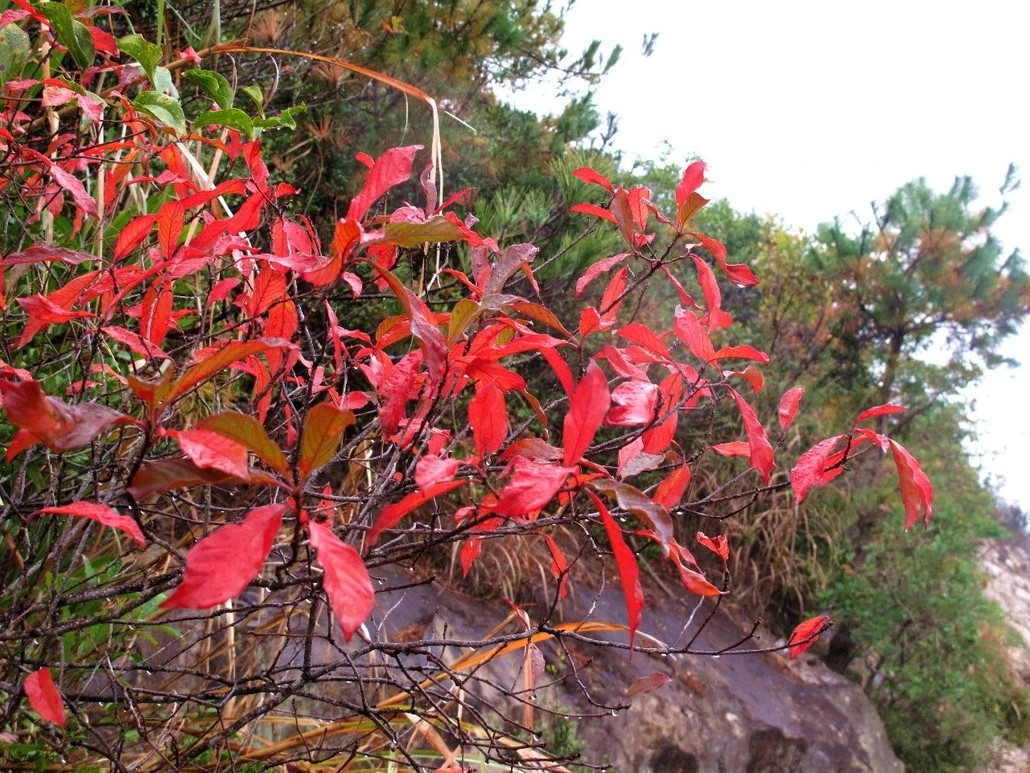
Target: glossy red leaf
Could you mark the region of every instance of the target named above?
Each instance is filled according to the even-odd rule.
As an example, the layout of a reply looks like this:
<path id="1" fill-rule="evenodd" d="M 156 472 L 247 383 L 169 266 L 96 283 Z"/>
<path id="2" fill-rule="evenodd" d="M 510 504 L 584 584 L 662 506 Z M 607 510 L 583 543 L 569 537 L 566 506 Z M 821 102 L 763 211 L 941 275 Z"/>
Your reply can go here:
<path id="1" fill-rule="evenodd" d="M 606 208 L 590 203 L 584 202 L 573 205 L 569 208 L 571 212 L 594 216 L 616 224 L 615 215 Z"/>
<path id="2" fill-rule="evenodd" d="M 788 640 L 790 647 L 790 658 L 795 659 L 811 647 L 817 640 L 820 634 L 831 626 L 829 618 L 823 614 L 800 623 L 793 631 Z"/>
<path id="3" fill-rule="evenodd" d="M 596 507 L 610 543 L 619 573 L 623 589 L 627 613 L 629 633 L 629 644 L 632 650 L 637 629 L 640 623 L 645 600 L 639 577 L 639 569 L 635 555 L 625 543 L 622 531 L 600 498 L 587 488 L 588 494 Z"/>
<path id="4" fill-rule="evenodd" d="M 48 667 L 43 667 L 29 674 L 25 679 L 23 686 L 24 691 L 32 709 L 44 719 L 61 727 L 65 727 L 65 714 L 64 703 L 57 689 Z"/>
<path id="5" fill-rule="evenodd" d="M 520 456 L 514 458 L 511 463 L 512 475 L 499 493 L 497 501 L 488 508 L 496 514 L 515 518 L 519 518 L 530 515 L 547 505 L 551 501 L 574 468 L 538 462 Z"/>
<path id="6" fill-rule="evenodd" d="M 715 351 L 709 336 L 703 327 L 700 321 L 693 312 L 677 306 L 675 312 L 674 331 L 676 335 L 687 347 L 694 356 L 704 362 L 710 362 L 714 357 Z"/>
<path id="7" fill-rule="evenodd" d="M 312 520 L 308 525 L 310 541 L 316 552 L 316 560 L 324 570 L 323 585 L 333 613 L 343 632 L 345 640 L 349 640 L 371 614 L 375 606 L 374 590 L 366 566 L 355 549 L 339 539 L 328 525 Z"/>
<path id="8" fill-rule="evenodd" d="M 602 423 L 610 405 L 611 399 L 605 375 L 597 364 L 591 361 L 583 378 L 577 386 L 569 402 L 569 410 L 564 419 L 563 430 L 564 463 L 567 468 L 576 464 L 586 451 Z"/>
<path id="9" fill-rule="evenodd" d="M 430 501 L 434 498 L 466 484 L 467 480 L 462 479 L 441 482 L 432 485 L 423 490 L 415 491 L 405 496 L 399 501 L 384 508 L 380 513 L 375 522 L 366 535 L 365 542 L 366 549 L 373 547 L 383 532 L 394 527 L 406 515 Z"/>
<path id="10" fill-rule="evenodd" d="M 631 380 L 618 385 L 611 394 L 612 406 L 607 415 L 606 424 L 621 426 L 630 426 L 646 424 L 654 419 L 659 397 L 659 388 L 648 381 Z"/>
<path id="11" fill-rule="evenodd" d="M 49 168 L 50 175 L 58 185 L 70 193 L 75 204 L 82 212 L 96 218 L 98 214 L 96 203 L 86 190 L 81 181 L 73 175 L 61 168 L 58 164 L 54 163 Z"/>
<path id="12" fill-rule="evenodd" d="M 509 421 L 503 391 L 492 383 L 486 382 L 479 384 L 474 395 L 469 404 L 468 416 L 473 432 L 477 453 L 483 457 L 492 455 L 500 449 L 509 433 Z"/>
<path id="13" fill-rule="evenodd" d="M 298 472 L 301 480 L 305 480 L 313 473 L 329 462 L 339 449 L 344 430 L 355 422 L 353 411 L 338 408 L 330 402 L 322 402 L 309 409 L 302 431 Z"/>
<path id="14" fill-rule="evenodd" d="M 798 459 L 790 474 L 791 486 L 798 505 L 802 502 L 811 488 L 827 483 L 839 473 L 840 467 L 831 472 L 827 472 L 827 463 L 837 445 L 847 435 L 837 435 L 821 441 L 810 448 Z"/>
<path id="15" fill-rule="evenodd" d="M 87 518 L 109 527 L 115 528 L 129 535 L 142 549 L 146 549 L 146 541 L 139 526 L 135 520 L 129 516 L 123 515 L 109 506 L 85 501 L 79 501 L 68 505 L 47 507 L 39 510 L 36 514 L 47 514 L 64 515 Z"/>
<path id="16" fill-rule="evenodd" d="M 161 607 L 200 609 L 209 609 L 238 596 L 260 572 L 274 542 L 288 506 L 281 504 L 272 504 L 249 510 L 242 523 L 224 525 L 200 540 L 187 552 L 182 582 L 169 597 L 161 603 Z"/>
<path id="17" fill-rule="evenodd" d="M 712 359 L 714 361 L 733 358 L 751 360 L 766 364 L 770 361 L 768 355 L 748 345 L 735 345 L 737 346 L 722 347 L 714 352 Z"/>
<path id="18" fill-rule="evenodd" d="M 247 448 L 222 434 L 204 428 L 196 428 L 188 430 L 171 432 L 178 442 L 184 454 L 200 468 L 216 470 L 238 478 L 245 479 L 249 477 Z"/>
<path id="19" fill-rule="evenodd" d="M 778 415 L 780 427 L 784 432 L 788 429 L 796 415 L 805 390 L 803 387 L 794 387 L 784 392 L 780 400 L 778 408 Z"/>
<path id="20" fill-rule="evenodd" d="M 637 322 L 632 322 L 622 327 L 617 331 L 619 336 L 636 344 L 665 361 L 671 361 L 672 357 L 664 342 L 647 326 Z"/>
<path id="21" fill-rule="evenodd" d="M 149 235 L 157 219 L 157 214 L 144 214 L 131 220 L 120 230 L 116 239 L 112 258 L 116 262 L 120 261 L 142 243 Z"/>
<path id="22" fill-rule="evenodd" d="M 750 460 L 752 467 L 760 473 L 764 484 L 768 484 L 775 461 L 773 449 L 767 437 L 764 429 L 750 404 L 734 390 L 730 391 L 737 405 L 742 417 L 750 448 Z"/>
<path id="23" fill-rule="evenodd" d="M 435 485 L 453 480 L 461 464 L 461 460 L 450 458 L 444 459 L 436 455 L 427 454 L 421 457 L 416 464 L 415 471 L 415 481 L 420 491 L 424 494 Z"/>
<path id="24" fill-rule="evenodd" d="M 931 482 L 917 461 L 910 452 L 894 440 L 889 441 L 899 480 L 899 487 L 901 491 L 906 515 L 905 527 L 907 531 L 918 522 L 921 514 L 924 524 L 929 524 L 933 511 L 933 498 L 934 494 Z"/>
<path id="25" fill-rule="evenodd" d="M 545 534 L 544 538 L 552 558 L 550 569 L 555 578 L 559 580 L 559 599 L 564 599 L 567 593 L 568 565 L 566 558 L 552 537 Z"/>

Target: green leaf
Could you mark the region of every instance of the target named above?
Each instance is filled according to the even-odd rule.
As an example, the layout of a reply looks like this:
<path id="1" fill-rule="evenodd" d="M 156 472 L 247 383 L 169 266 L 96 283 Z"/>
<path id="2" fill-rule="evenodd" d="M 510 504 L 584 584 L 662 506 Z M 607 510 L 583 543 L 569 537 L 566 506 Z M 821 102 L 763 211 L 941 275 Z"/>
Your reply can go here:
<path id="1" fill-rule="evenodd" d="M 445 217 L 437 215 L 432 217 L 423 223 L 409 223 L 399 222 L 386 224 L 384 228 L 385 240 L 398 246 L 405 247 L 416 247 L 424 243 L 436 243 L 460 240 L 464 235 L 463 231 L 454 223 Z"/>
<path id="2" fill-rule="evenodd" d="M 161 47 L 150 42 L 138 34 L 130 34 L 118 40 L 118 46 L 119 50 L 135 59 L 143 68 L 152 84 L 155 84 L 155 72 L 162 55 Z"/>
<path id="3" fill-rule="evenodd" d="M 253 85 L 242 86 L 241 91 L 249 97 L 256 105 L 259 111 L 263 111 L 264 96 L 262 91 L 258 86 Z"/>
<path id="4" fill-rule="evenodd" d="M 294 116 L 307 110 L 306 105 L 302 104 L 286 108 L 277 116 L 255 120 L 254 123 L 255 127 L 264 128 L 275 128 L 286 127 L 294 130 L 298 127 Z"/>
<path id="5" fill-rule="evenodd" d="M 46 16 L 58 42 L 69 50 L 76 64 L 81 68 L 87 68 L 94 60 L 95 51 L 91 36 L 87 27 L 73 18 L 70 10 L 64 4 L 53 2 L 48 2 L 39 4 L 38 9 Z"/>
<path id="6" fill-rule="evenodd" d="M 140 94 L 132 102 L 136 110 L 171 128 L 178 134 L 185 134 L 186 130 L 185 117 L 182 107 L 173 97 L 153 91 L 148 91 Z"/>
<path id="7" fill-rule="evenodd" d="M 192 69 L 184 72 L 183 77 L 195 84 L 223 110 L 232 108 L 234 99 L 233 92 L 229 83 L 225 77 L 219 73 L 203 69 Z"/>
<path id="8" fill-rule="evenodd" d="M 19 76 L 25 63 L 31 55 L 31 45 L 29 35 L 14 23 L 4 26 L 0 31 L 0 85 Z"/>
<path id="9" fill-rule="evenodd" d="M 200 116 L 194 123 L 195 128 L 211 125 L 219 125 L 239 130 L 249 138 L 253 136 L 255 127 L 251 118 L 243 111 L 237 108 L 228 108 L 223 110 L 209 111 Z"/>
<path id="10" fill-rule="evenodd" d="M 165 67 L 159 66 L 155 68 L 154 76 L 152 81 L 155 91 L 163 94 L 167 94 L 178 100 L 179 94 L 172 79 L 170 71 Z"/>

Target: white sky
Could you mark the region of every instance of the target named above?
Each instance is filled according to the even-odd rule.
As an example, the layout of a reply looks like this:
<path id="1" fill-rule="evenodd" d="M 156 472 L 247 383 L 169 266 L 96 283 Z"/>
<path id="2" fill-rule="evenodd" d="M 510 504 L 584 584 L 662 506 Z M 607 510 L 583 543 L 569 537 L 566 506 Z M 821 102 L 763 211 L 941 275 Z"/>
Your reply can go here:
<path id="1" fill-rule="evenodd" d="M 957 175 L 972 175 L 987 202 L 994 205 L 1009 162 L 1015 162 L 1028 183 L 1010 197 L 1010 209 L 996 230 L 1008 251 L 1019 245 L 1030 259 L 1030 48 L 1023 5 L 1012 0 L 982 0 L 977 4 L 899 0 L 769 2 L 758 0 L 693 2 L 666 0 L 579 0 L 567 16 L 565 47 L 576 52 L 598 38 L 606 49 L 621 42 L 624 56 L 598 89 L 595 102 L 603 116 L 609 110 L 620 116 L 616 145 L 628 157 L 658 157 L 667 141 L 674 163 L 695 155 L 709 163 L 705 196 L 728 199 L 737 210 L 778 214 L 785 224 L 811 231 L 819 223 L 854 211 L 867 220 L 871 200 L 883 200 L 907 181 L 922 176 L 937 189 L 946 189 Z M 1003 495 L 1030 511 L 1030 411 L 1025 404 L 1030 371 L 1030 329 L 1007 347 L 1007 355 L 1026 361 L 1028 367 L 989 375 L 975 391 L 984 469 L 996 482 L 1004 478 Z M 515 98 L 520 107 L 546 110 L 551 106 L 538 90 Z M 660 33 L 651 58 L 640 56 L 645 33 Z"/>

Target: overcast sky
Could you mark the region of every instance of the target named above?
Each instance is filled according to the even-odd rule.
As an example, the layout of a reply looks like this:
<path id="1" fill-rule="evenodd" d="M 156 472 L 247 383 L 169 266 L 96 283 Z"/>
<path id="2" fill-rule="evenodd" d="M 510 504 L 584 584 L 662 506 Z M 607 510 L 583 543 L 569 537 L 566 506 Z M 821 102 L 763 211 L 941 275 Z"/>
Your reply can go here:
<path id="1" fill-rule="evenodd" d="M 996 230 L 1008 251 L 1018 246 L 1030 255 L 1030 107 L 1027 96 L 1030 56 L 1022 3 L 997 0 L 975 3 L 866 0 L 862 2 L 676 2 L 672 0 L 579 0 L 568 14 L 565 44 L 570 51 L 582 50 L 593 38 L 625 48 L 623 58 L 602 82 L 595 101 L 602 114 L 611 110 L 620 116 L 616 146 L 629 157 L 657 157 L 667 142 L 673 162 L 697 155 L 709 164 L 705 196 L 728 199 L 738 210 L 777 214 L 786 225 L 811 231 L 818 223 L 853 212 L 868 220 L 870 201 L 884 199 L 909 180 L 924 176 L 935 188 L 946 189 L 957 175 L 973 176 L 986 203 L 999 204 L 997 192 L 1010 162 L 1017 163 L 1028 184 L 1009 197 L 1010 209 Z M 1030 328 L 1006 348 L 1009 355 L 1029 362 L 1025 369 L 991 374 L 975 391 L 983 466 L 997 481 L 1004 477 L 1003 496 L 1030 511 L 1030 414 L 1026 402 L 1030 379 Z M 540 88 L 517 98 L 522 107 L 547 110 L 548 104 Z M 659 32 L 652 56 L 640 55 L 645 34 Z"/>

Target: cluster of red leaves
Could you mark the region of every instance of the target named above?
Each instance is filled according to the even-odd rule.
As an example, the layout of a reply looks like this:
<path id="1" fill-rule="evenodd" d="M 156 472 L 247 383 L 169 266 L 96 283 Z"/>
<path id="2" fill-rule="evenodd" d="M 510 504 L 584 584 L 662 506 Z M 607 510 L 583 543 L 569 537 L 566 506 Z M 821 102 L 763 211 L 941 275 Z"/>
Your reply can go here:
<path id="1" fill-rule="evenodd" d="M 151 155 L 133 140 L 94 147 L 86 160 L 59 162 L 57 150 L 40 154 L 3 129 L 0 142 L 26 164 L 26 188 L 58 214 L 71 205 L 75 227 L 121 205 L 132 186 L 161 185 L 169 194 L 156 210 L 131 217 L 102 256 L 42 243 L 1 259 L 0 269 L 51 263 L 70 278 L 54 290 L 15 298 L 26 317 L 18 347 L 57 326 L 77 326 L 112 350 L 130 353 L 156 377 L 144 378 L 113 359 L 95 362 L 64 398 L 48 395 L 31 373 L 3 365 L 0 392 L 8 421 L 19 428 L 7 451 L 8 461 L 37 444 L 61 454 L 91 445 L 116 430 L 138 434 L 141 454 L 130 478 L 88 500 L 45 507 L 38 514 L 81 517 L 123 531 L 143 550 L 162 523 L 120 512 L 178 489 L 217 484 L 263 488 L 267 502 L 214 529 L 187 550 L 180 583 L 163 605 L 207 609 L 235 598 L 262 573 L 276 545 L 301 535 L 309 542 L 331 610 L 349 640 L 375 608 L 373 588 L 364 558 L 403 538 L 403 519 L 459 490 L 464 505 L 453 516 L 466 572 L 491 534 L 507 524 L 532 525 L 550 508 L 578 511 L 603 526 L 624 588 L 631 645 L 645 605 L 633 542 L 654 542 L 676 569 L 686 592 L 711 597 L 723 593 L 675 535 L 674 515 L 691 481 L 690 454 L 676 443 L 677 427 L 699 403 L 729 398 L 739 413 L 744 438 L 714 445 L 716 453 L 745 457 L 766 486 L 777 464 L 775 448 L 748 394 L 760 392 L 765 354 L 745 344 L 715 345 L 713 337 L 732 326 L 718 283 L 757 284 L 748 266 L 729 263 L 722 243 L 692 228 L 691 219 L 702 207 L 703 163 L 690 164 L 676 190 L 676 213 L 659 212 L 645 187 L 626 190 L 589 168 L 575 174 L 607 192 L 608 205 L 578 203 L 572 210 L 614 224 L 628 251 L 596 261 L 575 283 L 579 297 L 593 281 L 607 282 L 596 304 L 584 303 L 574 333 L 545 305 L 509 289 L 520 283 L 539 297 L 532 267 L 538 249 L 526 243 L 500 247 L 435 199 L 430 168 L 422 175 L 426 206 L 406 204 L 374 217 L 373 206 L 395 187 L 410 180 L 418 146 L 391 149 L 375 160 L 362 155 L 367 177 L 324 249 L 311 223 L 280 205 L 296 191 L 285 183 L 272 184 L 258 142 L 208 140 L 247 172 L 214 185 L 198 180 L 180 145 L 170 142 Z M 352 427 L 416 458 L 413 478 L 392 478 L 391 498 L 367 523 L 347 522 L 319 478 Z M 893 453 L 909 525 L 932 514 L 932 487 L 915 460 L 899 443 L 857 424 L 900 408 L 882 406 L 859 415 L 851 432 L 818 442 L 798 459 L 788 475 L 797 500 L 839 475 L 856 447 L 867 442 Z M 441 311 L 395 273 L 400 250 L 443 242 L 465 244 L 472 270 L 442 269 L 463 292 Z M 242 374 L 253 384 L 252 413 L 219 412 L 182 425 L 175 406 L 207 381 L 227 382 Z M 668 329 L 656 329 L 622 312 L 625 299 L 640 286 L 640 276 L 661 273 L 681 300 Z M 401 313 L 384 318 L 374 331 L 343 328 L 328 294 L 338 288 L 359 299 L 371 286 L 394 295 Z M 547 364 L 564 393 L 559 432 L 519 369 L 529 357 Z M 38 714 L 56 723 L 64 719 L 60 698 L 46 668 L 28 677 L 24 688 Z M 193 297 L 184 303 L 176 286 L 204 287 L 204 312 L 219 305 L 233 310 L 234 322 L 199 338 Z M 689 289 L 653 251 L 652 217 L 696 274 L 696 289 Z M 304 345 L 304 319 L 324 313 L 326 361 L 313 360 Z M 87 397 L 102 384 L 114 381 L 131 395 L 133 408 L 121 412 Z M 790 639 L 792 657 L 804 650 L 828 621 L 818 617 L 799 626 Z M 794 387 L 779 399 L 779 430 L 786 432 L 799 408 L 803 390 Z M 514 397 L 538 417 L 537 431 L 513 430 L 508 405 Z M 570 565 L 556 541 L 542 531 L 563 594 Z M 129 177 L 130 164 L 103 165 L 113 153 L 126 153 L 162 171 Z M 730 548 L 724 536 L 698 533 L 695 541 L 727 563 Z M 285 429 L 278 440 L 265 428 L 272 406 L 282 407 Z M 104 176 L 102 202 L 88 193 L 80 178 L 88 173 Z M 131 113 L 123 119 L 130 134 L 148 137 L 153 128 Z M 289 389 L 304 395 L 306 404 L 280 400 Z M 161 441 L 178 449 L 174 455 L 152 450 Z M 301 297 L 321 299 L 311 308 L 300 307 Z M 649 472 L 657 484 L 633 485 Z"/>

